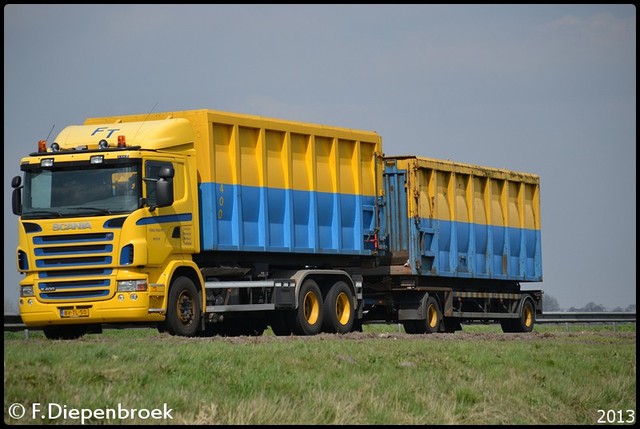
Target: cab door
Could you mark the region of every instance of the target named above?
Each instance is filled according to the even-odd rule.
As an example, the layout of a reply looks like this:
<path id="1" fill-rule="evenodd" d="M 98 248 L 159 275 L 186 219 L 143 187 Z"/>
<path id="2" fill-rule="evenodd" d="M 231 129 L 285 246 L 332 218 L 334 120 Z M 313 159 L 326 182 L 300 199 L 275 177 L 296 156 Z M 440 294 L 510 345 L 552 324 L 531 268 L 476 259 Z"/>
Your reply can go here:
<path id="1" fill-rule="evenodd" d="M 191 253 L 193 249 L 192 237 L 193 223 L 192 206 L 187 197 L 186 186 L 185 163 L 179 159 L 148 159 L 144 163 L 146 204 L 149 208 L 149 216 L 138 221 L 147 226 L 148 260 L 149 265 L 159 266 L 164 264 L 171 255 L 186 252 Z M 174 170 L 173 187 L 174 203 L 166 207 L 156 207 L 156 184 L 159 177 L 159 170 L 164 167 L 170 167 Z"/>

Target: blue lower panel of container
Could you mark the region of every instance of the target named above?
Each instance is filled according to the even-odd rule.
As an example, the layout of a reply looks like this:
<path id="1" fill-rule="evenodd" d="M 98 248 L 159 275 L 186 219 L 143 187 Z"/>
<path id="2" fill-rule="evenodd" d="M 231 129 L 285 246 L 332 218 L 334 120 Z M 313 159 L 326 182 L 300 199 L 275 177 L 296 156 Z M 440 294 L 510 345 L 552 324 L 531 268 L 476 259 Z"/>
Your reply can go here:
<path id="1" fill-rule="evenodd" d="M 372 254 L 372 244 L 365 241 L 374 231 L 374 196 L 351 195 L 210 183 L 201 183 L 199 187 L 201 247 L 203 251 L 213 250 L 285 252 L 367 255 Z"/>
<path id="2" fill-rule="evenodd" d="M 529 229 L 429 219 L 421 219 L 419 223 L 412 223 L 411 240 L 411 258 L 413 271 L 418 274 L 446 277 L 466 277 L 526 281 L 542 281 L 541 240 L 541 231 Z"/>

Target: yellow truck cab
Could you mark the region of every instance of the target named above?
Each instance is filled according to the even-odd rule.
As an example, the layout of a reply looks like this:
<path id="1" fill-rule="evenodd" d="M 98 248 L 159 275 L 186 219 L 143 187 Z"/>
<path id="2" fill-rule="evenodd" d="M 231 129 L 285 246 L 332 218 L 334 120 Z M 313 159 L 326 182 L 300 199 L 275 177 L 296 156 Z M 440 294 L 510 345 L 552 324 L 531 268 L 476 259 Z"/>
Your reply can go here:
<path id="1" fill-rule="evenodd" d="M 74 337 L 104 322 L 162 322 L 167 304 L 168 281 L 176 268 L 176 260 L 182 267 L 190 265 L 191 254 L 198 248 L 198 235 L 193 232 L 198 223 L 197 194 L 193 128 L 186 119 L 156 119 L 148 121 L 90 123 L 65 128 L 48 148 L 40 141 L 38 151 L 20 161 L 25 183 L 13 183 L 22 188 L 23 194 L 14 193 L 14 210 L 20 214 L 17 254 L 18 268 L 25 276 L 20 285 L 20 313 L 26 326 L 43 326 L 50 337 Z M 76 330 L 64 325 L 76 325 Z"/>

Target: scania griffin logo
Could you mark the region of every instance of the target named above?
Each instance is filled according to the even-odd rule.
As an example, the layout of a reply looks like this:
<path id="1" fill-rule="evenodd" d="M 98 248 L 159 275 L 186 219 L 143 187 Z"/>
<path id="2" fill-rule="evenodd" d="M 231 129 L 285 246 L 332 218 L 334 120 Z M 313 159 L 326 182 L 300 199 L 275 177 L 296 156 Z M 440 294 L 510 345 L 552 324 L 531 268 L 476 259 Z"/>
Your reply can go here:
<path id="1" fill-rule="evenodd" d="M 90 222 L 75 222 L 73 223 L 59 223 L 53 224 L 53 231 L 79 230 L 84 229 L 91 229 L 91 225 Z"/>

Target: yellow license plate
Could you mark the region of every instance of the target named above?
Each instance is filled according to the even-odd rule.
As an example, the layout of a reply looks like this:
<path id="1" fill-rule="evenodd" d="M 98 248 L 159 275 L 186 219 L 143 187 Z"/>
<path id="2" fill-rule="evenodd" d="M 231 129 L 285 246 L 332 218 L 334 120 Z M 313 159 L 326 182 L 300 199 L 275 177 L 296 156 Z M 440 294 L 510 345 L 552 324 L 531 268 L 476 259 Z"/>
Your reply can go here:
<path id="1" fill-rule="evenodd" d="M 76 318 L 89 317 L 89 310 L 88 308 L 84 308 L 82 309 L 62 309 L 61 312 L 61 317 L 64 318 Z"/>

